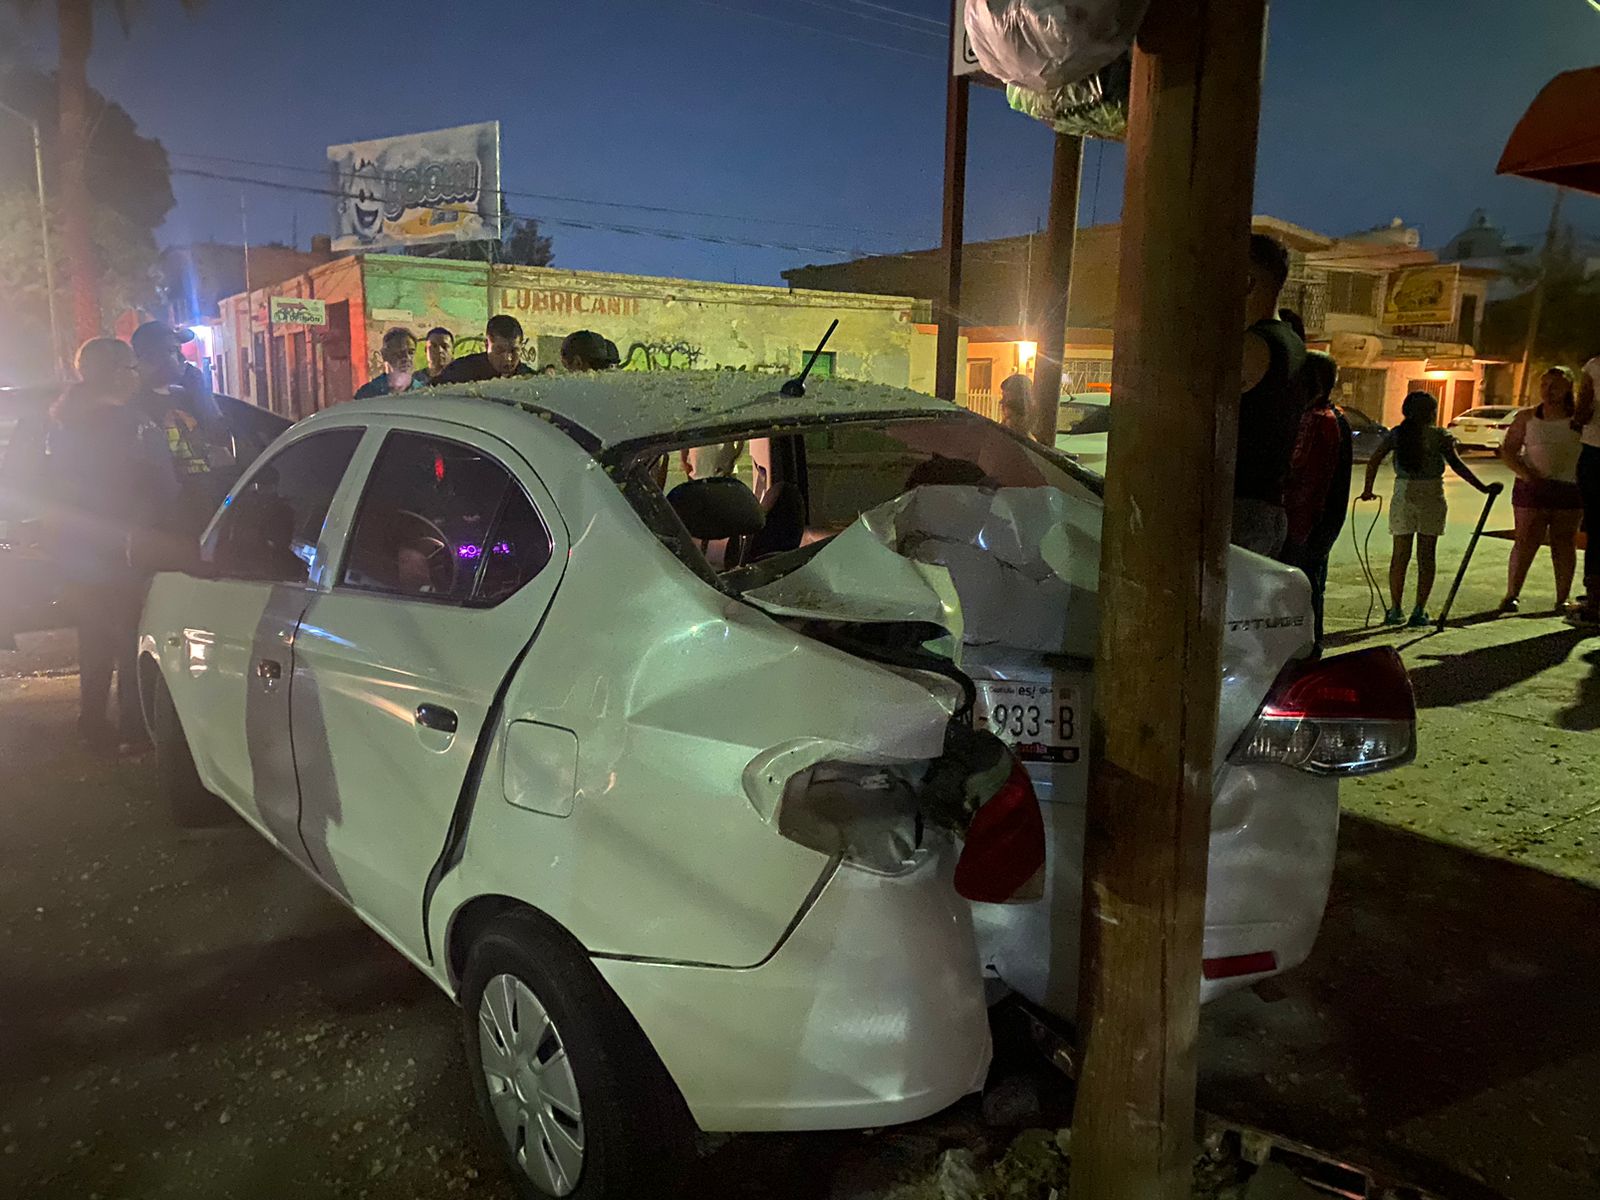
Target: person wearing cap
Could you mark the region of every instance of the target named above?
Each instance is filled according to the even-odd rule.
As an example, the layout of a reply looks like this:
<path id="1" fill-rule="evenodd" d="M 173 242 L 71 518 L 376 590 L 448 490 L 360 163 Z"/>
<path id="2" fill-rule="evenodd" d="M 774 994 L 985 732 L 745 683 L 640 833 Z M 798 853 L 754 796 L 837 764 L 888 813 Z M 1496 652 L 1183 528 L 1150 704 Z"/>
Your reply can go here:
<path id="1" fill-rule="evenodd" d="M 102 336 L 84 342 L 75 358 L 79 378 L 52 407 L 47 442 L 51 470 L 47 489 L 52 501 L 49 520 L 54 548 L 52 556 L 78 630 L 80 710 L 77 730 L 92 752 L 113 757 L 122 745 L 138 746 L 145 738 L 136 682 L 137 624 L 151 572 L 144 564 L 148 552 L 165 545 L 179 522 L 177 485 L 169 468 L 166 439 L 139 403 L 143 380 L 130 346 L 119 340 Z M 114 676 L 116 681 L 116 720 L 107 719 Z"/>
<path id="2" fill-rule="evenodd" d="M 568 335 L 562 342 L 560 353 L 562 364 L 567 371 L 591 371 L 612 369 L 619 365 L 620 357 L 615 343 L 592 330 L 578 330 Z"/>
<path id="3" fill-rule="evenodd" d="M 181 526 L 197 536 L 216 509 L 224 489 L 213 476 L 213 459 L 224 459 L 228 452 L 211 443 L 208 432 L 222 433 L 220 420 L 200 372 L 185 360 L 179 347 L 193 340 L 193 331 L 161 321 L 148 321 L 138 327 L 130 339 L 141 385 L 134 402 L 137 409 L 164 432 L 172 468 L 180 490 Z"/>
<path id="4" fill-rule="evenodd" d="M 441 326 L 430 329 L 425 336 L 426 357 L 427 361 L 425 383 L 430 384 L 434 383 L 454 359 L 455 338 L 452 331 Z"/>
<path id="5" fill-rule="evenodd" d="M 506 314 L 497 314 L 489 318 L 485 330 L 487 347 L 485 351 L 460 357 L 451 362 L 432 382 L 436 385 L 481 382 L 504 378 L 532 376 L 535 370 L 523 360 L 524 334 L 519 321 Z"/>
<path id="6" fill-rule="evenodd" d="M 370 380 L 354 393 L 354 399 L 365 399 L 421 390 L 428 386 L 425 376 L 417 373 L 415 367 L 417 340 L 410 330 L 394 326 L 383 335 L 381 354 L 385 370 Z"/>

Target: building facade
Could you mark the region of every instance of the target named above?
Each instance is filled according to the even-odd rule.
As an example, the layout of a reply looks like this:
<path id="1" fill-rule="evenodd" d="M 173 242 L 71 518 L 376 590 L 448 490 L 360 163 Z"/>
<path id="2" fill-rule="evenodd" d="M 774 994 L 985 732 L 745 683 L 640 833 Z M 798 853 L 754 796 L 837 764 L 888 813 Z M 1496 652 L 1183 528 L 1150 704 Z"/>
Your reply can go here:
<path id="1" fill-rule="evenodd" d="M 1338 400 L 1388 424 L 1398 421 L 1402 399 L 1410 390 L 1427 390 L 1439 397 L 1441 422 L 1485 400 L 1485 369 L 1496 365 L 1477 354 L 1478 332 L 1494 272 L 1463 264 L 1440 264 L 1436 254 L 1420 249 L 1417 231 L 1396 223 L 1344 238 L 1330 237 L 1269 216 L 1256 216 L 1252 228 L 1278 238 L 1290 251 L 1291 273 L 1281 303 L 1303 315 L 1311 346 L 1330 352 L 1341 366 Z M 1043 270 L 1040 241 L 1026 236 L 972 244 L 965 247 L 961 306 L 965 364 L 958 377 L 958 400 L 993 416 L 999 382 L 1012 373 L 1033 374 L 1038 344 L 1027 319 L 1026 300 L 1035 270 Z M 1104 225 L 1079 230 L 1075 247 L 1063 361 L 1063 392 L 1110 390 L 1120 226 Z M 943 254 L 937 249 L 793 269 L 782 274 L 793 286 L 871 292 L 883 289 L 931 299 L 943 293 Z"/>
<path id="2" fill-rule="evenodd" d="M 535 367 L 557 362 L 561 340 L 574 329 L 593 329 L 617 343 L 624 371 L 741 370 L 787 374 L 799 369 L 835 317 L 840 323 L 814 371 L 932 391 L 935 335 L 916 302 L 903 296 L 857 295 L 393 255 L 359 254 L 334 260 L 281 282 L 222 300 L 216 360 L 217 388 L 296 419 L 345 399 L 381 369 L 379 349 L 385 329 L 407 327 L 420 338 L 437 325 L 456 333 L 458 355 L 482 349 L 487 317 L 500 312 L 516 317 L 527 335 L 527 358 Z M 273 299 L 318 300 L 326 309 L 324 325 L 270 321 Z"/>

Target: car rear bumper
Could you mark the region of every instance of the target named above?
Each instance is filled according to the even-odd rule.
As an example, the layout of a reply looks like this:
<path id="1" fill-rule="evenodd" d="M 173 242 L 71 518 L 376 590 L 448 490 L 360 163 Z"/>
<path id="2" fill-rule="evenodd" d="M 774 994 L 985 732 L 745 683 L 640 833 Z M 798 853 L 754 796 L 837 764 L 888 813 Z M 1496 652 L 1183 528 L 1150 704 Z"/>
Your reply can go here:
<path id="1" fill-rule="evenodd" d="M 952 890 L 953 854 L 943 852 L 902 878 L 888 879 L 844 866 L 837 870 L 790 936 L 761 965 L 738 969 L 598 959 L 596 965 L 648 1035 L 702 1129 L 723 1131 L 795 1131 L 869 1127 L 911 1121 L 933 1114 L 982 1086 L 992 1049 L 968 906 Z"/>
<path id="2" fill-rule="evenodd" d="M 1209 1001 L 1297 965 L 1309 955 L 1322 919 L 1334 867 L 1339 819 L 1337 781 L 1282 767 L 1228 766 L 1218 774 L 1210 841 L 1203 955 L 1210 971 L 1235 971 L 1270 954 L 1270 968 L 1202 979 L 1201 1001 Z M 1075 802 L 1044 804 L 1048 852 L 1044 897 L 1028 904 L 972 906 L 985 969 L 1012 990 L 1064 1019 L 1074 1018 L 1078 996 L 1085 810 Z"/>

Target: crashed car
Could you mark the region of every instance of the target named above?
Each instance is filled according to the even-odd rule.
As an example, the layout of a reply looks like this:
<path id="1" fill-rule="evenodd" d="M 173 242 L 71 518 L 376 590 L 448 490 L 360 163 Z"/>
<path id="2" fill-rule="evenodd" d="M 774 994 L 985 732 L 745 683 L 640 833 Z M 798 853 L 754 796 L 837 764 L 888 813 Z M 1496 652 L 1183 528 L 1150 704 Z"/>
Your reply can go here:
<path id="1" fill-rule="evenodd" d="M 741 374 L 636 376 L 611 373 L 499 383 L 342 405 L 296 424 L 241 480 L 204 535 L 200 569 L 156 578 L 140 627 L 140 682 L 161 768 L 190 819 L 215 794 L 340 899 L 461 1005 L 470 1073 L 484 1114 L 525 1196 L 639 1196 L 678 1160 L 693 1132 L 862 1128 L 926 1117 L 982 1085 L 991 1054 L 987 1005 L 1006 992 L 1069 1019 L 1075 1000 L 1089 711 L 1093 693 L 1101 505 L 1097 477 L 963 409 L 898 388 L 828 379 L 790 396 Z M 1287 969 L 1309 954 L 1328 892 L 1338 825 L 1338 777 L 1403 764 L 1414 753 L 1414 714 L 1404 674 L 1387 652 L 1311 662 L 1311 595 L 1301 574 L 1240 551 L 1232 552 L 1205 939 L 1205 999 Z M 686 480 L 687 461 L 718 464 Z"/>

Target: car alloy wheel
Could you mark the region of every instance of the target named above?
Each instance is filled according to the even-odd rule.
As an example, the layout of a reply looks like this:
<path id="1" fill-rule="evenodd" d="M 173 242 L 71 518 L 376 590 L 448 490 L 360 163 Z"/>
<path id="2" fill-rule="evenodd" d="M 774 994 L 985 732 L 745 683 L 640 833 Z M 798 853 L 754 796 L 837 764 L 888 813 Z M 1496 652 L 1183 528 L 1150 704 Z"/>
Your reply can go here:
<path id="1" fill-rule="evenodd" d="M 495 975 L 484 988 L 478 1010 L 478 1046 L 490 1103 L 508 1148 L 529 1179 L 543 1192 L 557 1197 L 570 1195 L 578 1185 L 584 1162 L 584 1125 L 576 1078 L 561 1035 L 546 1010 L 523 981 L 510 973 Z"/>

